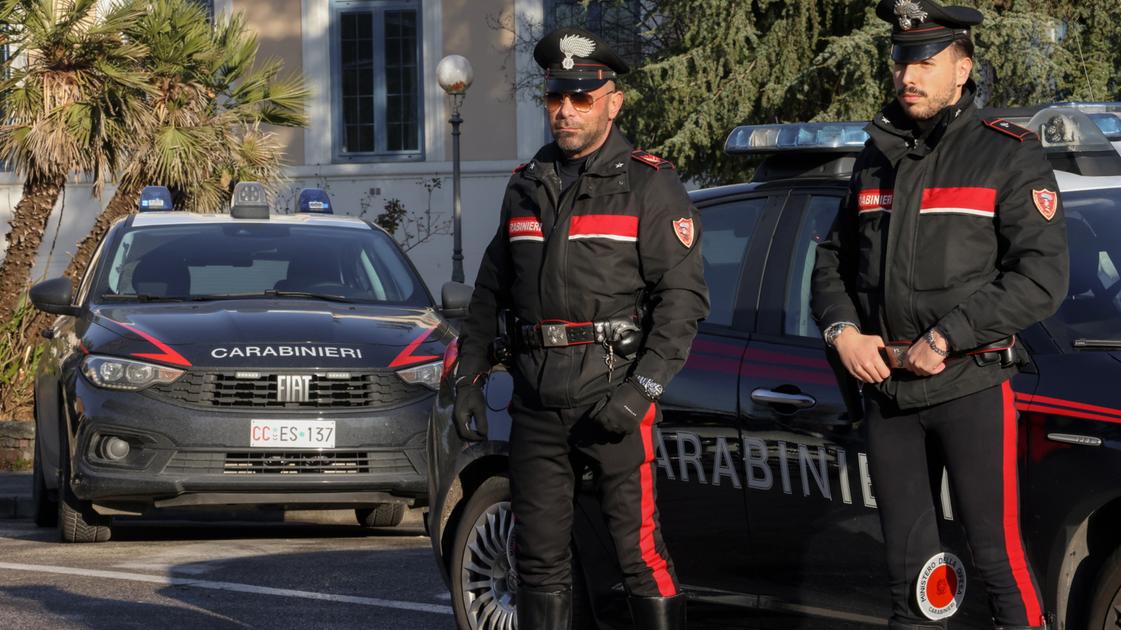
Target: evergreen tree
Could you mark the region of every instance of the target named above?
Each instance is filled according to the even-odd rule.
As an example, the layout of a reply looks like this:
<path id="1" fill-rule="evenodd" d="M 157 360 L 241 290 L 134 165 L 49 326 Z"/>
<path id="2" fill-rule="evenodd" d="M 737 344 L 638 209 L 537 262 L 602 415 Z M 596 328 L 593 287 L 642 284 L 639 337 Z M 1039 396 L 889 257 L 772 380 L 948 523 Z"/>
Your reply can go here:
<path id="1" fill-rule="evenodd" d="M 742 181 L 750 175 L 751 161 L 723 154 L 723 143 L 734 125 L 820 120 L 867 120 L 891 99 L 890 27 L 874 15 L 876 0 L 753 0 L 738 2 L 723 0 L 567 0 L 564 24 L 586 19 L 584 26 L 601 31 L 611 42 L 627 42 L 617 31 L 620 19 L 605 23 L 602 16 L 630 10 L 632 29 L 646 44 L 625 48 L 636 70 L 620 82 L 628 95 L 619 126 L 639 145 L 674 162 L 683 176 L 701 185 Z M 1116 0 L 955 0 L 979 8 L 986 22 L 974 32 L 977 46 L 976 74 L 983 104 L 998 107 L 1023 106 L 1065 100 L 1116 100 L 1121 98 L 1121 24 L 1116 18 Z"/>

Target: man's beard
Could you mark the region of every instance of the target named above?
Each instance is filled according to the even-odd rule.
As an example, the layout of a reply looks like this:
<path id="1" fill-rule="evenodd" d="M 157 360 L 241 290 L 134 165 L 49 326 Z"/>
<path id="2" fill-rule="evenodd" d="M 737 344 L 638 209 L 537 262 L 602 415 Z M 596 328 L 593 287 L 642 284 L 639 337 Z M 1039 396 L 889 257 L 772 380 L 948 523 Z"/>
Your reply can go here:
<path id="1" fill-rule="evenodd" d="M 574 133 L 560 134 L 554 133 L 555 140 L 559 148 L 567 155 L 574 155 L 579 154 L 585 151 L 595 143 L 602 134 L 603 129 L 590 129 L 584 126 Z"/>
<path id="2" fill-rule="evenodd" d="M 929 120 L 951 104 L 953 89 L 941 95 L 931 97 L 927 92 L 914 88 L 903 87 L 896 90 L 897 97 L 901 97 L 905 94 L 910 94 L 927 97 L 926 103 L 920 103 L 908 104 L 900 99 L 900 103 L 909 116 L 914 120 L 920 121 Z"/>

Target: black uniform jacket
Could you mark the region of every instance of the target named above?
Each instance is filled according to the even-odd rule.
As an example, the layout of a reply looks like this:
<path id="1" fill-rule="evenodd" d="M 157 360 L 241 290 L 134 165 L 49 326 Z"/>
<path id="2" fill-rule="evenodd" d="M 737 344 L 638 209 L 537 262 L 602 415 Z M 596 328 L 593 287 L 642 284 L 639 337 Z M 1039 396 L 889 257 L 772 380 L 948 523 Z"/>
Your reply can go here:
<path id="1" fill-rule="evenodd" d="M 527 403 L 556 408 L 569 408 L 596 403 L 628 375 L 643 375 L 664 386 L 684 364 L 699 322 L 708 314 L 708 300 L 700 248 L 701 224 L 675 170 L 668 162 L 636 150 L 614 127 L 604 145 L 589 161 L 579 179 L 562 194 L 555 164 L 563 156 L 552 142 L 512 175 L 504 195 L 499 226 L 482 259 L 468 316 L 462 330 L 458 376 L 489 371 L 488 344 L 496 337 L 498 310 L 510 308 L 520 321 L 531 323 L 553 320 L 588 322 L 630 317 L 635 313 L 636 299 L 645 292 L 647 310 L 644 345 L 637 355 L 617 363 L 609 383 L 605 348 L 597 344 L 518 350 L 511 368 L 516 393 Z"/>
<path id="2" fill-rule="evenodd" d="M 943 111 L 925 139 L 915 139 L 901 106 L 893 101 L 867 128 L 871 137 L 856 162 L 849 193 L 827 240 L 819 244 L 813 278 L 812 310 L 821 330 L 842 320 L 857 323 L 864 334 L 879 334 L 886 342 L 915 341 L 935 325 L 948 336 L 953 353 L 960 354 L 999 341 L 1051 315 L 1065 297 L 1069 278 L 1066 230 L 1054 175 L 1035 134 L 999 120 L 981 120 L 972 101 L 972 81 L 958 104 Z M 970 358 L 951 356 L 943 373 L 925 378 L 900 369 L 876 388 L 905 408 L 931 405 L 985 389 L 1010 377 L 1013 369 L 979 365 Z"/>

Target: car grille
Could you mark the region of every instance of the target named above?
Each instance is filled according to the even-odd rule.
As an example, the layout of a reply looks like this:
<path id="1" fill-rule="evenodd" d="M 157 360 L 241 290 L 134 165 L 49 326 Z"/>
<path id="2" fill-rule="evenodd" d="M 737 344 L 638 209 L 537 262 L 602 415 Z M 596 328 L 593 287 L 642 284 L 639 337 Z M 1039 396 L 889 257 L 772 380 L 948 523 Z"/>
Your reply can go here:
<path id="1" fill-rule="evenodd" d="M 401 451 L 343 452 L 293 451 L 265 451 L 243 452 L 180 452 L 175 454 L 165 468 L 163 472 L 174 474 L 215 474 L 238 475 L 271 474 L 386 474 L 404 475 L 415 474 L 416 470 L 406 455 Z"/>
<path id="2" fill-rule="evenodd" d="M 421 399 L 433 392 L 423 386 L 406 383 L 393 372 L 374 372 L 334 374 L 335 378 L 328 378 L 328 373 L 302 372 L 311 375 L 307 401 L 291 402 L 279 400 L 278 373 L 256 371 L 247 375 L 229 371 L 216 372 L 190 371 L 173 383 L 154 386 L 145 391 L 159 398 L 188 405 L 208 407 L 256 409 L 261 408 L 289 409 L 330 408 L 366 409 L 388 408 Z"/>

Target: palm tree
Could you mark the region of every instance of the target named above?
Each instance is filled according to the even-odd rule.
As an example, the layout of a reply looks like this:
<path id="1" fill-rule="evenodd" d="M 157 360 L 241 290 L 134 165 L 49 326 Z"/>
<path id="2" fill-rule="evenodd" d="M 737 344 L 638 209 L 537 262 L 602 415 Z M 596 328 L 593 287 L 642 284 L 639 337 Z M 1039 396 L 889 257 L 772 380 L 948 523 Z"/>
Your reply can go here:
<path id="1" fill-rule="evenodd" d="M 145 45 L 150 54 L 144 61 L 156 91 L 146 98 L 155 123 L 141 134 L 120 177 L 117 192 L 80 243 L 65 273 L 75 279 L 87 268 L 96 247 L 113 222 L 135 210 L 142 187 L 150 183 L 171 187 L 177 208 L 212 212 L 225 205 L 237 181 L 254 179 L 268 185 L 280 182 L 283 150 L 261 125 L 304 126 L 303 106 L 308 94 L 299 79 L 280 80 L 281 63 L 273 59 L 254 69 L 259 45 L 257 37 L 246 30 L 244 18 L 239 14 L 210 26 L 205 10 L 188 0 L 153 0 L 148 13 L 126 29 L 127 38 Z"/>
<path id="2" fill-rule="evenodd" d="M 104 177 L 117 171 L 137 129 L 150 125 L 141 95 L 149 90 L 146 73 L 138 65 L 146 51 L 144 46 L 123 36 L 124 28 L 144 14 L 143 0 L 121 0 L 99 15 L 97 0 L 4 0 L 12 55 L 4 64 L 8 77 L 0 82 L 0 160 L 7 161 L 24 179 L 22 195 L 10 221 L 7 252 L 0 266 L 0 322 L 9 321 L 22 297 L 49 218 L 69 173 L 90 173 L 95 194 L 100 194 Z"/>

